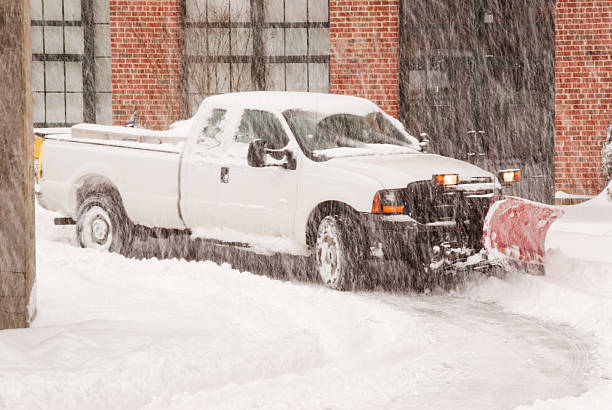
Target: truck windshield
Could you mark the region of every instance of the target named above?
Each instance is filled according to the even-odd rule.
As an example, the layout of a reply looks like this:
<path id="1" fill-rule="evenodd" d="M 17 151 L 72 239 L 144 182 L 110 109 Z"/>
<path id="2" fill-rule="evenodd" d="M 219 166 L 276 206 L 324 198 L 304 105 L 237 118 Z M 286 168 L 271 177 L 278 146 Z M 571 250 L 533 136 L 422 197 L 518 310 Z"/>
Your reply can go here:
<path id="1" fill-rule="evenodd" d="M 333 114 L 302 110 L 286 110 L 284 115 L 306 154 L 314 159 L 323 160 L 339 157 L 385 154 L 393 154 L 414 153 L 419 149 L 403 131 L 399 129 L 381 112 L 372 112 L 366 115 L 358 115 L 346 113 L 337 113 Z"/>

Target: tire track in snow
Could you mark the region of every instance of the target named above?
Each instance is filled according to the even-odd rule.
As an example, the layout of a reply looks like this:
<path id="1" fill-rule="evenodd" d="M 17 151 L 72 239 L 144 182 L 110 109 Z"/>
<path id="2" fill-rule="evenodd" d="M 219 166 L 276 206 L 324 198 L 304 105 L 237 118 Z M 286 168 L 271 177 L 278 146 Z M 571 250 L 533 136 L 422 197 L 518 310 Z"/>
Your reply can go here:
<path id="1" fill-rule="evenodd" d="M 481 380 L 484 386 L 496 385 L 500 390 L 507 389 L 524 393 L 523 397 L 505 397 L 509 402 L 505 404 L 495 400 L 487 404 L 495 408 L 510 408 L 520 404 L 528 404 L 537 399 L 555 398 L 581 394 L 600 381 L 600 370 L 594 354 L 596 344 L 592 337 L 581 333 L 569 326 L 556 324 L 506 312 L 495 305 L 482 303 L 451 296 L 403 296 L 377 294 L 372 296 L 400 310 L 414 311 L 424 319 L 443 322 L 448 326 L 468 329 L 475 336 L 488 335 L 507 346 L 507 351 L 499 351 L 498 360 L 490 365 L 495 366 L 502 364 L 514 366 L 520 373 L 532 373 L 543 377 L 541 393 L 533 389 L 529 376 L 522 380 L 511 379 Z M 456 349 L 460 351 L 470 347 L 458 345 Z M 500 374 L 508 373 L 508 369 L 504 369 Z M 512 358 L 519 360 L 512 361 L 507 359 Z M 481 402 L 487 402 L 485 397 Z M 486 369 L 477 369 L 482 372 Z"/>

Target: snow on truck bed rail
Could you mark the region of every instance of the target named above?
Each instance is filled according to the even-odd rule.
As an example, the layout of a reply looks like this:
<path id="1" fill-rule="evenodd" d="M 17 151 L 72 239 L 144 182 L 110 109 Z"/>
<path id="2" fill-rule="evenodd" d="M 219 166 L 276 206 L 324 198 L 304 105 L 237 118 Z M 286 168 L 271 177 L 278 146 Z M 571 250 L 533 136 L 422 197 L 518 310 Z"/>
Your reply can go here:
<path id="1" fill-rule="evenodd" d="M 177 142 L 176 144 L 168 143 L 148 143 L 132 141 L 98 139 L 92 138 L 75 138 L 70 135 L 59 135 L 46 138 L 58 141 L 62 141 L 82 143 L 115 147 L 139 149 L 143 150 L 165 152 L 175 154 L 180 154 L 182 150 L 183 142 Z"/>
<path id="2" fill-rule="evenodd" d="M 117 126 L 108 126 L 93 124 L 78 124 L 69 129 L 62 129 L 68 131 L 64 133 L 52 132 L 43 132 L 47 139 L 118 147 L 140 149 L 173 153 L 181 153 L 188 132 L 192 121 L 190 120 L 180 122 L 177 126 L 165 131 L 158 131 L 139 128 L 133 128 Z"/>
<path id="3" fill-rule="evenodd" d="M 71 128 L 71 134 L 74 139 L 91 139 L 114 140 L 137 142 L 152 144 L 160 144 L 164 143 L 171 144 L 175 144 L 185 141 L 188 130 L 183 126 L 164 131 L 158 131 L 139 128 L 135 128 L 116 126 L 108 126 L 93 124 L 77 124 Z"/>

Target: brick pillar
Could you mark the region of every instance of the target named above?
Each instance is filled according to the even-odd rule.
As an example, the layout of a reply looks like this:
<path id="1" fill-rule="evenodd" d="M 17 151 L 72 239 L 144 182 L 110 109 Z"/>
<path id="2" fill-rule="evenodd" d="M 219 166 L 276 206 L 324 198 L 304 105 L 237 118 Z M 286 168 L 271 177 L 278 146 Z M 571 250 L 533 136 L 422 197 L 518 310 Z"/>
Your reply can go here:
<path id="1" fill-rule="evenodd" d="M 33 289 L 35 280 L 35 261 L 33 163 L 33 144 L 31 88 L 30 0 L 26 0 L 0 1 L 0 78 L 2 82 L 0 89 L 0 329 L 23 327 L 27 327 L 35 313 L 35 294 Z"/>
<path id="2" fill-rule="evenodd" d="M 330 93 L 355 95 L 372 100 L 392 116 L 397 117 L 399 113 L 399 56 L 398 52 L 399 30 L 399 0 L 329 0 L 330 24 L 330 46 L 331 50 L 330 69 Z"/>
<path id="3" fill-rule="evenodd" d="M 596 194 L 604 187 L 601 165 L 601 152 L 607 127 L 612 121 L 612 1 L 588 0 L 557 0 L 556 8 L 555 105 L 555 179 L 556 189 L 575 194 Z"/>
<path id="4" fill-rule="evenodd" d="M 182 89 L 182 25 L 181 0 L 110 0 L 112 75 L 112 103 L 114 124 L 123 125 L 130 117 L 134 110 L 138 110 L 140 124 L 150 129 L 165 129 L 172 122 L 183 118 Z"/>

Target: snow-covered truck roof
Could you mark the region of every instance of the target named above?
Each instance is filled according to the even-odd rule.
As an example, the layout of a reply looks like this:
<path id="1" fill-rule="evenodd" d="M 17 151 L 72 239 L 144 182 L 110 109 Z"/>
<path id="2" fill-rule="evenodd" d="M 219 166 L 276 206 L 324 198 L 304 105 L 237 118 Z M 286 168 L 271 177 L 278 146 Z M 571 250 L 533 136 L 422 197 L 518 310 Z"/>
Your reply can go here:
<path id="1" fill-rule="evenodd" d="M 380 112 L 397 128 L 401 131 L 417 150 L 420 150 L 418 139 L 405 130 L 400 121 L 386 113 L 374 103 L 368 99 L 347 95 L 305 92 L 263 91 L 251 91 L 216 95 L 205 98 L 199 109 L 212 105 L 252 108 L 271 109 L 283 112 L 289 110 L 296 110 L 313 111 L 329 115 L 340 114 L 350 114 L 360 116 L 364 116 L 374 112 Z"/>
<path id="2" fill-rule="evenodd" d="M 381 110 L 377 105 L 367 99 L 345 95 L 303 92 L 261 91 L 255 91 L 251 92 L 244 92 L 223 94 L 207 97 L 202 104 L 215 104 L 237 106 L 258 106 L 275 109 L 281 111 L 292 109 L 317 110 L 318 112 L 343 113 L 358 115 L 365 115 L 372 112 Z"/>

